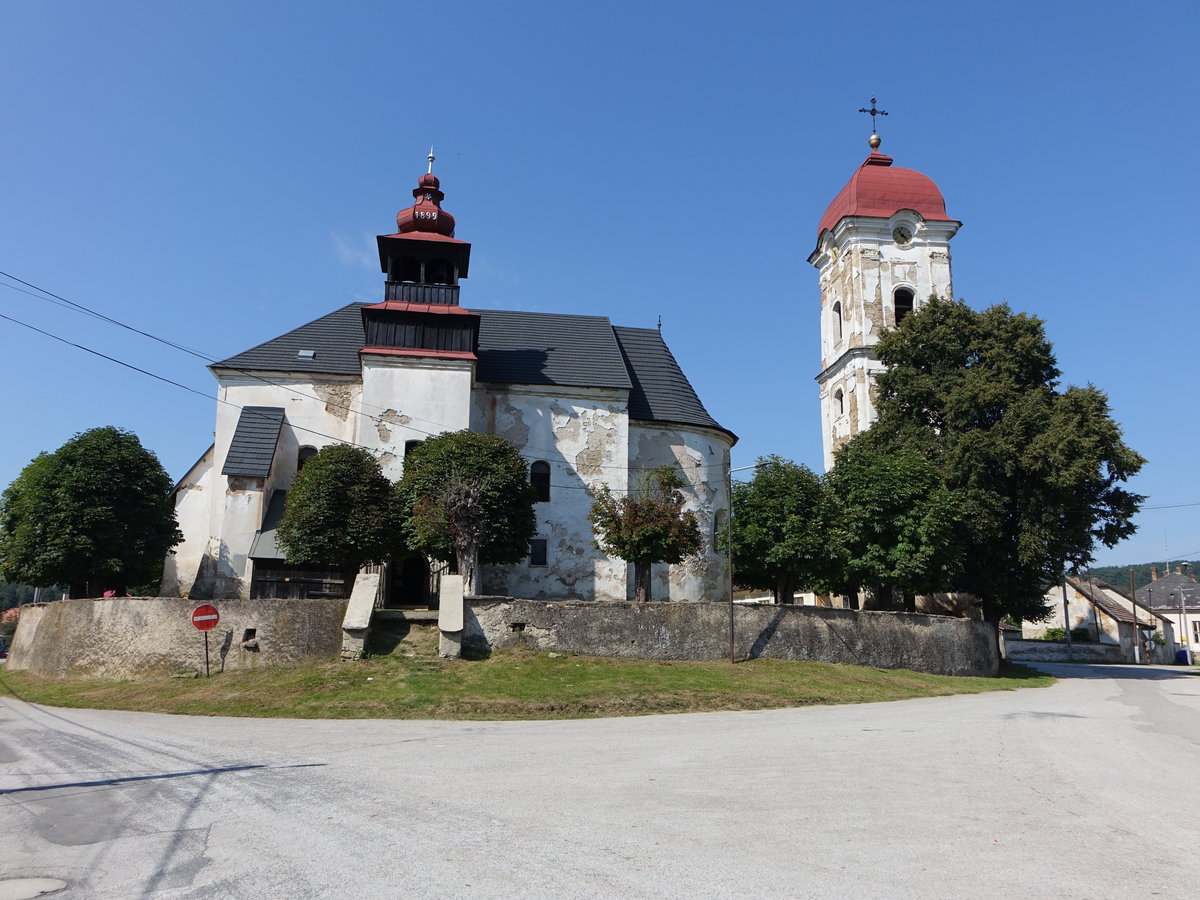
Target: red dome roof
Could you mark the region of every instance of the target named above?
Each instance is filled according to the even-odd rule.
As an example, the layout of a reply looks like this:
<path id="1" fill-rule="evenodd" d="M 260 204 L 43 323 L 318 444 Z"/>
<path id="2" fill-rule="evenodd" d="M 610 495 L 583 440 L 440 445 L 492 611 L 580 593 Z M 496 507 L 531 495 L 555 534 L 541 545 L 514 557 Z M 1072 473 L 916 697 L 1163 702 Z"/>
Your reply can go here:
<path id="1" fill-rule="evenodd" d="M 402 234 L 415 233 L 438 235 L 453 237 L 455 228 L 455 220 L 452 215 L 441 209 L 440 205 L 444 197 L 437 177 L 431 173 L 420 176 L 418 187 L 413 190 L 413 196 L 416 202 L 413 206 L 402 210 L 397 214 L 397 233 Z"/>
<path id="2" fill-rule="evenodd" d="M 867 158 L 826 210 L 820 222 L 818 237 L 826 230 L 832 230 L 844 216 L 858 216 L 888 218 L 900 209 L 913 209 L 926 220 L 953 221 L 946 214 L 944 198 L 935 183 L 927 176 L 915 170 L 892 166 L 892 158 L 875 150 Z"/>

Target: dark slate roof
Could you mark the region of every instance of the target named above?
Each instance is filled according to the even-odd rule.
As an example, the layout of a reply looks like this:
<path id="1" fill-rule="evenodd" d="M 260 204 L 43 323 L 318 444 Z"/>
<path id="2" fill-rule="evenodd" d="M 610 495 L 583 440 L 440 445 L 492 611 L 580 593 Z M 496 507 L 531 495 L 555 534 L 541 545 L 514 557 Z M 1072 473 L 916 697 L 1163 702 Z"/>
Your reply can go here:
<path id="1" fill-rule="evenodd" d="M 279 548 L 275 540 L 276 530 L 282 519 L 286 506 L 287 491 L 274 490 L 267 508 L 261 528 L 256 534 L 251 546 L 248 556 L 253 559 L 264 560 L 284 560 L 284 553 Z"/>
<path id="2" fill-rule="evenodd" d="M 362 303 L 353 303 L 228 359 L 214 364 L 212 369 L 232 369 L 360 375 L 359 351 L 364 345 L 365 338 L 361 314 Z M 311 359 L 298 356 L 301 351 L 315 351 Z"/>
<path id="3" fill-rule="evenodd" d="M 1073 578 L 1068 578 L 1068 582 L 1095 605 L 1115 620 L 1129 624 L 1137 623 L 1141 625 L 1155 624 L 1152 620 L 1163 618 L 1140 603 L 1136 604 L 1138 614 L 1136 618 L 1132 611 L 1107 595 L 1105 591 L 1111 591 L 1128 600 L 1128 593 L 1097 579 L 1087 582 Z"/>
<path id="4" fill-rule="evenodd" d="M 618 388 L 628 390 L 632 386 L 609 321 L 606 317 L 496 310 L 478 310 L 481 317 L 478 354 L 477 379 L 486 382 Z"/>
<path id="5" fill-rule="evenodd" d="M 481 315 L 476 380 L 494 383 L 612 388 L 630 391 L 629 414 L 632 419 L 724 429 L 709 415 L 657 330 L 612 326 L 607 317 L 497 310 L 475 310 Z M 361 318 L 362 303 L 354 303 L 212 366 L 215 369 L 361 375 L 359 353 L 365 341 Z M 311 359 L 299 357 L 300 351 L 316 351 Z"/>
<path id="6" fill-rule="evenodd" d="M 629 402 L 629 414 L 632 419 L 672 422 L 724 430 L 707 412 L 661 336 L 659 330 L 616 326 L 614 331 L 634 383 Z"/>
<path id="7" fill-rule="evenodd" d="M 285 411 L 278 407 L 247 406 L 243 408 L 222 470 L 225 475 L 265 478 L 269 475 Z"/>
<path id="8" fill-rule="evenodd" d="M 1154 609 L 1163 609 L 1178 613 L 1181 591 L 1186 608 L 1200 607 L 1200 584 L 1189 575 L 1170 572 L 1147 585 L 1137 589 L 1136 594 L 1138 601 Z"/>

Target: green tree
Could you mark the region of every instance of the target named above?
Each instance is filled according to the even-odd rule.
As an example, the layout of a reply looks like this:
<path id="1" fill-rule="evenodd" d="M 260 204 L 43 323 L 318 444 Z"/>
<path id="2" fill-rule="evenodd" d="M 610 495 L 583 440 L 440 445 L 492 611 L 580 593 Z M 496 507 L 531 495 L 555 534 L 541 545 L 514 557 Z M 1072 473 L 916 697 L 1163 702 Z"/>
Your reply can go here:
<path id="1" fill-rule="evenodd" d="M 944 486 L 956 493 L 963 510 L 961 530 L 967 562 L 953 587 L 978 597 L 986 620 L 998 626 L 1002 616 L 1035 620 L 1046 614 L 1043 591 L 1067 569 L 1088 563 L 1096 542 L 1110 547 L 1136 530 L 1131 520 L 1143 499 L 1120 486 L 1143 466 L 1143 458 L 1124 444 L 1119 426 L 1111 419 L 1105 395 L 1093 386 L 1058 388 L 1059 369 L 1040 320 L 997 305 L 978 313 L 959 301 L 933 299 L 882 336 L 875 350 L 887 369 L 877 378 L 877 422 L 863 435 L 864 443 L 882 452 L 903 449 L 921 454 L 941 472 Z"/>
<path id="2" fill-rule="evenodd" d="M 364 564 L 385 562 L 401 550 L 400 521 L 392 501 L 393 485 L 382 472 L 378 461 L 368 450 L 344 444 L 333 444 L 324 447 L 304 464 L 288 493 L 286 509 L 276 532 L 276 538 L 289 564 L 336 566 L 352 577 Z"/>
<path id="3" fill-rule="evenodd" d="M 672 466 L 661 466 L 643 474 L 624 497 L 616 498 L 606 485 L 601 486 L 588 516 L 599 538 L 597 545 L 602 550 L 634 564 L 635 600 L 641 602 L 651 600 L 651 568 L 654 563 L 677 563 L 699 551 L 702 543 L 698 521 L 693 512 L 683 510 L 685 499 L 680 489 L 685 483 Z"/>
<path id="4" fill-rule="evenodd" d="M 857 438 L 838 450 L 827 480 L 838 507 L 837 524 L 831 531 L 830 543 L 841 564 L 841 580 L 849 594 L 864 586 L 885 606 L 893 605 L 898 594 L 906 610 L 915 611 L 915 595 L 944 590 L 961 576 L 964 551 L 961 536 L 963 508 L 962 499 L 944 485 L 935 464 L 915 452 L 903 449 L 882 451 Z"/>
<path id="5" fill-rule="evenodd" d="M 528 467 L 512 444 L 501 437 L 464 430 L 435 436 L 420 443 L 406 456 L 403 476 L 395 493 L 409 546 L 436 560 L 456 563 L 467 594 L 476 594 L 479 564 L 501 564 L 518 562 L 528 554 L 530 542 L 536 532 L 535 493 L 529 482 Z"/>
<path id="6" fill-rule="evenodd" d="M 183 540 L 177 526 L 171 494 L 172 484 L 155 455 L 143 447 L 135 434 L 113 427 L 100 427 L 76 435 L 53 453 L 43 453 L 30 462 L 0 498 L 0 578 L 31 585 L 67 584 L 73 597 L 96 596 L 107 589 L 123 595 L 129 587 L 160 579 L 166 552 Z"/>
<path id="7" fill-rule="evenodd" d="M 735 583 L 747 587 L 772 590 L 776 603 L 792 603 L 796 588 L 823 589 L 833 573 L 831 562 L 832 500 L 820 477 L 807 467 L 775 455 L 759 457 L 752 481 L 734 483 L 732 495 L 732 520 L 730 528 Z"/>

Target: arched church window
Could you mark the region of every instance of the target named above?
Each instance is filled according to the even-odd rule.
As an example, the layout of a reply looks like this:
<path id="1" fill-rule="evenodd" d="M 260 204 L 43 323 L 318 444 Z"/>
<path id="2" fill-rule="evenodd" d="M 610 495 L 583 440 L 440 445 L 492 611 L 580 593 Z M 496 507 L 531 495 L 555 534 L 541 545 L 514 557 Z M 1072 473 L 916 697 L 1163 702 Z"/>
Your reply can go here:
<path id="1" fill-rule="evenodd" d="M 842 389 L 835 390 L 834 399 L 834 411 L 836 416 L 839 417 L 843 416 L 845 412 L 845 408 L 844 395 Z"/>
<path id="2" fill-rule="evenodd" d="M 296 471 L 300 472 L 306 463 L 318 453 L 317 448 L 310 446 L 304 446 L 298 449 L 297 458 Z"/>
<path id="3" fill-rule="evenodd" d="M 843 325 L 842 306 L 840 301 L 834 303 L 832 308 L 833 320 L 833 332 L 835 341 L 841 341 L 843 337 Z"/>
<path id="4" fill-rule="evenodd" d="M 913 291 L 907 288 L 900 288 L 895 291 L 893 296 L 894 302 L 895 324 L 898 327 L 905 317 L 914 310 L 914 295 Z"/>
<path id="5" fill-rule="evenodd" d="M 536 502 L 548 502 L 550 498 L 550 482 L 551 472 L 549 464 L 543 461 L 535 461 L 530 468 L 530 482 L 534 489 Z"/>

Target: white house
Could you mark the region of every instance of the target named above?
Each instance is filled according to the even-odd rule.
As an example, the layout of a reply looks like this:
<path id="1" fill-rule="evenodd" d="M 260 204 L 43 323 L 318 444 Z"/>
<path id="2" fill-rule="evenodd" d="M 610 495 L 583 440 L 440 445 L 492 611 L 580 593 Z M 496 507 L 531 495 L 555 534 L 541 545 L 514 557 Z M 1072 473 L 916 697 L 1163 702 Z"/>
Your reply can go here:
<path id="1" fill-rule="evenodd" d="M 430 172 L 419 179 L 412 205 L 397 214 L 397 232 L 377 237 L 385 293 L 379 303 L 352 303 L 209 367 L 219 382 L 214 443 L 176 487 L 176 506 L 185 540 L 167 561 L 163 591 L 192 597 L 305 596 L 341 591 L 338 573 L 286 565 L 272 537 L 297 469 L 323 445 L 343 441 L 373 450 L 389 478 L 400 478 L 407 449 L 434 434 L 463 429 L 503 435 L 527 458 L 539 494 L 537 535 L 524 562 L 482 568 L 483 591 L 532 599 L 627 599 L 633 568 L 597 550 L 587 516 L 592 500 L 587 490 L 602 485 L 623 493 L 643 470 L 666 464 L 676 467 L 687 481 L 687 507 L 698 513 L 706 539 L 701 555 L 680 565 L 655 567 L 653 592 L 657 599 L 694 600 L 724 596 L 724 558 L 713 545 L 716 523 L 728 508 L 729 451 L 737 438 L 710 417 L 657 330 L 614 326 L 606 317 L 472 309 L 460 305 L 460 280 L 468 276 L 471 245 L 454 237 L 455 219 L 443 209 L 439 179 Z M 430 562 L 415 556 L 390 566 L 390 592 L 394 602 L 423 604 L 430 588 Z"/>

